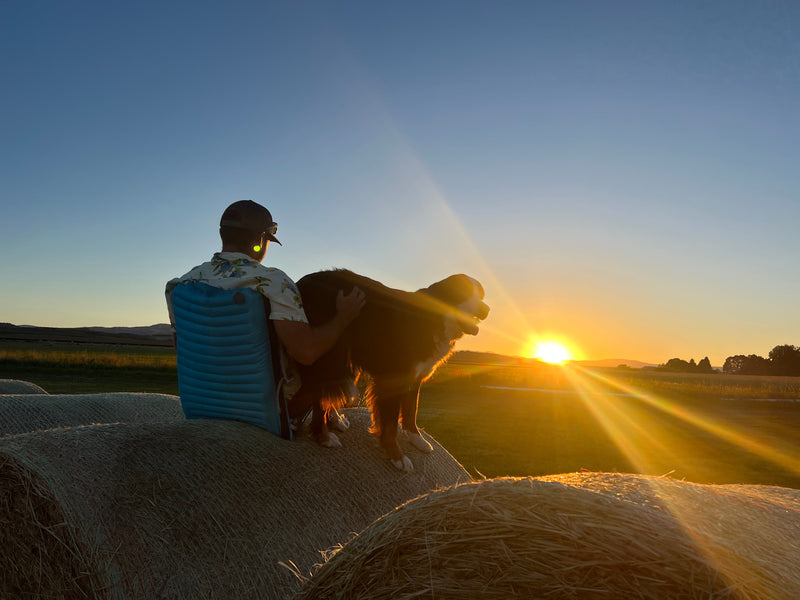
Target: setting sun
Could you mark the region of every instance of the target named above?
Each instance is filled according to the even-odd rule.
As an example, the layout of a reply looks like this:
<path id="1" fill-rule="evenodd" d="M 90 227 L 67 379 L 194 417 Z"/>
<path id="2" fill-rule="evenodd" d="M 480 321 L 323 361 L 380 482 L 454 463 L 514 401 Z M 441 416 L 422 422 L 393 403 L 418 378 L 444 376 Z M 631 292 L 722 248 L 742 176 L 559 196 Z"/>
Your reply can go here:
<path id="1" fill-rule="evenodd" d="M 570 359 L 570 353 L 564 346 L 556 342 L 544 342 L 536 344 L 533 356 L 546 362 L 559 364 Z"/>

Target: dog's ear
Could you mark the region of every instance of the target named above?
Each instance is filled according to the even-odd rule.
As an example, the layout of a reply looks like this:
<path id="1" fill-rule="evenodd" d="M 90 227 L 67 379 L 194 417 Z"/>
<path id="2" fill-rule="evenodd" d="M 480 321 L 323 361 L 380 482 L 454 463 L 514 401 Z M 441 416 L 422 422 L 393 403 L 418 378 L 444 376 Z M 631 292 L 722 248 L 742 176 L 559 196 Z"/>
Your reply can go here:
<path id="1" fill-rule="evenodd" d="M 485 295 L 485 291 L 483 286 L 478 280 L 468 276 L 464 276 L 471 281 L 480 298 L 484 299 Z"/>
<path id="2" fill-rule="evenodd" d="M 463 274 L 456 274 L 448 277 L 420 291 L 424 292 L 436 298 L 441 301 L 453 306 L 459 305 L 470 298 L 477 292 L 481 299 L 484 297 L 484 290 L 481 284 L 476 280 Z"/>

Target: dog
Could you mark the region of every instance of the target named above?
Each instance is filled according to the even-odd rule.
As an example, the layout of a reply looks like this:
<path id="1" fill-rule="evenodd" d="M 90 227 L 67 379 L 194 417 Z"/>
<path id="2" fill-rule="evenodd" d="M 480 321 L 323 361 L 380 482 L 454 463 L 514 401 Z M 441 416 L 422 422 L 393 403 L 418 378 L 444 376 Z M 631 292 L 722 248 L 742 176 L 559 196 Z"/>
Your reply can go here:
<path id="1" fill-rule="evenodd" d="M 311 431 L 319 443 L 328 446 L 342 445 L 329 429 L 329 415 L 336 415 L 336 408 L 343 406 L 354 392 L 354 383 L 361 373 L 368 373 L 372 379 L 366 392 L 372 420 L 371 432 L 379 438 L 381 445 L 396 468 L 405 471 L 413 471 L 413 464 L 403 453 L 397 441 L 399 423 L 415 448 L 428 453 L 433 449 L 420 433 L 416 423 L 419 388 L 453 352 L 455 342 L 465 334 L 477 335 L 479 323 L 488 316 L 489 307 L 484 301 L 484 288 L 477 280 L 462 274 L 453 275 L 413 293 L 390 288 L 377 281 L 342 268 L 309 274 L 300 279 L 297 284 L 310 325 L 321 326 L 336 314 L 336 297 L 340 290 L 347 294 L 356 286 L 365 292 L 366 304 L 332 349 L 310 366 L 298 365 L 302 385 L 290 402 L 289 413 L 292 418 L 312 412 Z M 339 422 L 339 428 L 344 430 L 346 423 Z"/>

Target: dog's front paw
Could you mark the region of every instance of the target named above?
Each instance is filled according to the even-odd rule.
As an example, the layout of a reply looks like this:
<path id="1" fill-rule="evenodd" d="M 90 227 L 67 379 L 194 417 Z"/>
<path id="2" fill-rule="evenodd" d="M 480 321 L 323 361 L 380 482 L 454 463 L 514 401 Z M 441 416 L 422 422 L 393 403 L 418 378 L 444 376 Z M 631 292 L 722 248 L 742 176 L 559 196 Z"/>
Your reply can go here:
<path id="1" fill-rule="evenodd" d="M 433 448 L 420 434 L 416 433 L 408 433 L 408 438 L 411 443 L 415 448 L 424 453 L 428 453 L 432 452 Z"/>
<path id="2" fill-rule="evenodd" d="M 413 464 L 407 456 L 403 456 L 401 460 L 396 460 L 390 459 L 393 466 L 397 469 L 404 472 L 412 472 L 414 469 Z"/>
<path id="3" fill-rule="evenodd" d="M 325 447 L 331 448 L 335 448 L 342 447 L 342 444 L 338 437 L 334 433 L 330 432 L 328 434 L 328 439 L 324 441 L 320 441 L 320 444 Z"/>

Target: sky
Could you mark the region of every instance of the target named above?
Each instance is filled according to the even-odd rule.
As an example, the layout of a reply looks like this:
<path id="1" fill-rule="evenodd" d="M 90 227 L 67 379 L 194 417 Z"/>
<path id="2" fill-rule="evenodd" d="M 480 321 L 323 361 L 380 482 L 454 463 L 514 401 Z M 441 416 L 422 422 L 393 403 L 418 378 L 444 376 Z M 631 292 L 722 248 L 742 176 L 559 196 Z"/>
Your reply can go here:
<path id="1" fill-rule="evenodd" d="M 346 267 L 394 287 L 415 291 L 453 273 L 467 273 L 482 281 L 492 311 L 478 336 L 462 339 L 457 348 L 528 356 L 537 342 L 560 341 L 578 359 L 624 358 L 659 364 L 676 357 L 720 365 L 732 354 L 767 354 L 777 344 L 800 344 L 800 167 L 800 2 L 437 1 L 359 2 L 0 0 L 0 249 L 0 322 L 43 326 L 139 326 L 167 322 L 163 285 L 219 251 L 218 222 L 223 208 L 238 199 L 253 199 L 271 209 L 283 247 L 272 244 L 263 263 L 280 268 L 295 280 L 321 268 Z"/>

